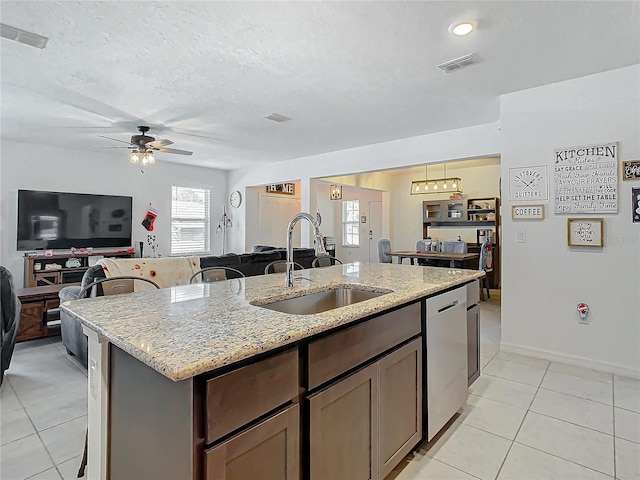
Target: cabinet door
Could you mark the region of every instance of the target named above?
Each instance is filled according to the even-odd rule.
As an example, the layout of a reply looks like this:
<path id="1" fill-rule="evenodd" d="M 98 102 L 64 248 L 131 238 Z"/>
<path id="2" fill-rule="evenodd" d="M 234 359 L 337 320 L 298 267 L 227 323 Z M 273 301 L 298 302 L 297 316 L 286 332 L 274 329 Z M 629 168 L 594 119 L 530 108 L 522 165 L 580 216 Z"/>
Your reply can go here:
<path id="1" fill-rule="evenodd" d="M 310 411 L 310 480 L 366 480 L 379 478 L 378 465 L 378 363 L 360 370 L 327 388 L 309 397 Z"/>
<path id="2" fill-rule="evenodd" d="M 30 340 L 28 339 L 38 338 L 44 335 L 43 322 L 44 302 L 40 301 L 34 302 L 23 302 L 21 306 L 20 321 L 17 337 L 17 341 Z"/>
<path id="3" fill-rule="evenodd" d="M 251 428 L 242 432 L 217 446 L 205 451 L 206 475 L 206 480 L 244 480 L 251 479 L 274 480 L 295 480 L 300 478 L 299 419 L 299 404 L 295 404 Z"/>
<path id="4" fill-rule="evenodd" d="M 446 206 L 445 202 L 441 201 L 423 201 L 423 222 L 427 223 L 432 222 L 437 222 L 441 221 L 446 220 Z"/>
<path id="5" fill-rule="evenodd" d="M 468 385 L 470 386 L 480 375 L 480 339 L 479 335 L 480 325 L 479 319 L 480 315 L 479 305 L 475 305 L 467 311 L 467 350 L 468 372 Z"/>
<path id="6" fill-rule="evenodd" d="M 385 478 L 401 460 L 420 441 L 422 433 L 422 346 L 421 339 L 417 339 L 379 360 L 380 454 L 380 478 Z"/>

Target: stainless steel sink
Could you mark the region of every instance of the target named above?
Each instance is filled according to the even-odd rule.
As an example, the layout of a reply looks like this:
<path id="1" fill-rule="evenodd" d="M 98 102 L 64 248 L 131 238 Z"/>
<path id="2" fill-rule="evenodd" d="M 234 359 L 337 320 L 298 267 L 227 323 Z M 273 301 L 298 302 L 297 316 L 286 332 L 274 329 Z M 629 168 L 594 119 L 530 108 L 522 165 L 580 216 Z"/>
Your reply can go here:
<path id="1" fill-rule="evenodd" d="M 259 305 L 261 307 L 289 314 L 304 315 L 314 314 L 323 312 L 350 305 L 370 299 L 378 297 L 390 292 L 371 291 L 358 289 L 340 287 L 335 289 L 301 296 L 285 300 Z"/>

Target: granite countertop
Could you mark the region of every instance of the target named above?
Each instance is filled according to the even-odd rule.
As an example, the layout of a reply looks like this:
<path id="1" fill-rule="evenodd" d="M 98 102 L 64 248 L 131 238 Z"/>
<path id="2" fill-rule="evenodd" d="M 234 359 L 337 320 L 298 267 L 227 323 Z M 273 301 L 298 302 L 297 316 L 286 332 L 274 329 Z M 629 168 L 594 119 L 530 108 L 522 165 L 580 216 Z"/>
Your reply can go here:
<path id="1" fill-rule="evenodd" d="M 296 281 L 293 289 L 284 289 L 284 274 L 274 274 L 203 284 L 186 285 L 159 290 L 63 302 L 61 308 L 84 325 L 105 337 L 113 344 L 170 379 L 177 382 L 297 341 L 382 311 L 484 276 L 483 271 L 372 263 L 353 263 L 295 272 L 305 278 Z M 296 315 L 277 312 L 256 305 L 327 290 L 337 286 L 391 292 L 363 302 L 312 315 Z"/>

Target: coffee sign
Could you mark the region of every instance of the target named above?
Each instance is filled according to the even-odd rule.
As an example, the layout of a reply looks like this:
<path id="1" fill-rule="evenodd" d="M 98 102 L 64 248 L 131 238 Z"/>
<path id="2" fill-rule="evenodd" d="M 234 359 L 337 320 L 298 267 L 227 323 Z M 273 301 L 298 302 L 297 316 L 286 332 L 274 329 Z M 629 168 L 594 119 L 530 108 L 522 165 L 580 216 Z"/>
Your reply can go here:
<path id="1" fill-rule="evenodd" d="M 544 204 L 531 204 L 529 205 L 512 205 L 511 212 L 512 210 L 512 220 L 537 220 L 544 219 Z"/>

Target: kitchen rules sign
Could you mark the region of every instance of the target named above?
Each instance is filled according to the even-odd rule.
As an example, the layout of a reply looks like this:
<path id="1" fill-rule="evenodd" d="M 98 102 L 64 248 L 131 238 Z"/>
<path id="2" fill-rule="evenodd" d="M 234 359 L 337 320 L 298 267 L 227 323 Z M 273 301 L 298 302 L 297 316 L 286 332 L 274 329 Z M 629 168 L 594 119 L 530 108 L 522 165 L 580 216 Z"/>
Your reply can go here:
<path id="1" fill-rule="evenodd" d="M 554 150 L 554 159 L 555 214 L 583 213 L 618 213 L 618 175 L 617 142 L 606 144 L 563 148 Z"/>

